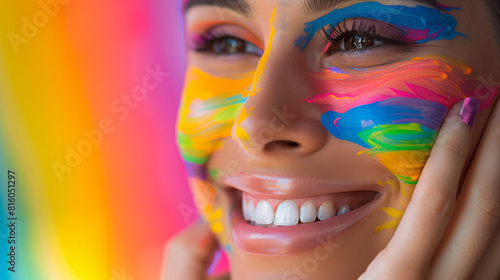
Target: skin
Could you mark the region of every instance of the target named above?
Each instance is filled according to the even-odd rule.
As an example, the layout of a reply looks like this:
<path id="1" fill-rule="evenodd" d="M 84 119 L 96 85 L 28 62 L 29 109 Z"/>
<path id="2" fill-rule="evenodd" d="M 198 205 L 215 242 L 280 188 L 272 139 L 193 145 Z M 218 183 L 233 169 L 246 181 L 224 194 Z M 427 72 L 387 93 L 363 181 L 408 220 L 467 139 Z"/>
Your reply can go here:
<path id="1" fill-rule="evenodd" d="M 260 47 L 263 52 L 256 55 L 213 56 L 189 49 L 184 99 L 180 114 L 179 128 L 181 153 L 186 160 L 194 198 L 206 222 L 195 226 L 173 240 L 166 253 L 165 279 L 204 279 L 204 268 L 216 241 L 226 250 L 231 264 L 231 279 L 283 279 L 309 279 L 354 279 L 358 277 L 369 279 L 445 279 L 466 279 L 473 275 L 486 279 L 497 279 L 500 271 L 495 261 L 500 247 L 498 225 L 500 191 L 498 187 L 500 162 L 499 132 L 500 110 L 493 107 L 499 97 L 492 94 L 484 97 L 492 89 L 481 87 L 484 77 L 492 76 L 494 81 L 500 80 L 500 72 L 496 66 L 500 61 L 491 38 L 492 25 L 481 1 L 440 1 L 442 5 L 462 8 L 448 12 L 458 23 L 456 32 L 466 35 L 422 42 L 404 50 L 396 46 L 373 49 L 370 54 L 359 55 L 324 52 L 326 41 L 317 33 L 305 48 L 297 47 L 296 41 L 304 32 L 304 24 L 328 14 L 331 8 L 305 17 L 299 7 L 300 1 L 263 1 L 251 0 L 252 16 L 248 17 L 229 9 L 210 6 L 195 6 L 186 13 L 187 46 L 192 46 L 193 34 L 200 34 L 217 25 L 231 25 L 229 32 Z M 314 250 L 276 256 L 248 254 L 236 246 L 231 235 L 230 208 L 239 207 L 222 183 L 222 177 L 241 173 L 312 177 L 358 185 L 366 183 L 378 184 L 383 206 L 334 238 L 339 247 L 311 272 L 299 268 L 306 258 L 314 256 Z M 425 106 L 449 110 L 447 117 L 438 120 L 438 127 L 430 137 L 434 145 L 417 149 L 418 160 L 414 161 L 415 153 L 372 146 L 348 137 L 343 140 L 329 128 L 323 117 L 329 112 L 344 114 L 382 100 L 373 100 L 373 93 L 379 96 L 389 87 L 401 90 L 403 81 L 410 81 L 449 98 L 444 101 L 425 94 L 419 100 L 433 101 Z M 472 128 L 460 121 L 459 113 L 462 99 L 469 96 L 482 101 L 476 121 Z M 283 128 L 273 130 L 272 137 L 263 137 L 261 132 L 277 118 L 272 109 L 287 110 L 292 116 Z M 371 95 L 343 103 L 323 97 L 331 93 L 356 92 L 365 87 Z M 226 101 L 203 115 L 191 116 L 188 109 L 209 106 L 196 99 L 206 100 L 222 95 Z M 450 69 L 446 79 L 431 83 L 423 73 L 433 67 L 429 60 Z M 387 73 L 387 85 L 376 87 L 372 86 L 373 73 Z M 376 1 L 381 4 L 415 6 L 411 1 Z M 398 80 L 407 67 L 417 67 L 418 71 L 410 71 L 406 79 Z M 334 8 L 345 8 L 365 1 L 352 1 Z M 209 133 L 200 129 L 201 124 L 216 127 Z M 300 144 L 297 149 L 284 140 Z M 275 9 L 274 20 L 269 23 Z"/>

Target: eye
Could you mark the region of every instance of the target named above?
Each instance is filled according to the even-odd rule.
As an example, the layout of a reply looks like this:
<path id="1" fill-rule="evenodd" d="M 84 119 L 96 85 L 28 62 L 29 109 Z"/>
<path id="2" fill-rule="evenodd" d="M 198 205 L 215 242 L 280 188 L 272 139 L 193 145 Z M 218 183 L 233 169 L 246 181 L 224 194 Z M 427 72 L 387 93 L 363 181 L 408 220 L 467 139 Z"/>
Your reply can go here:
<path id="1" fill-rule="evenodd" d="M 264 51 L 262 50 L 254 44 L 242 39 L 232 36 L 225 35 L 223 36 L 214 36 L 202 38 L 202 44 L 196 48 L 196 51 L 203 52 L 215 55 L 230 55 L 249 54 L 253 55 L 262 56 Z"/>
<path id="2" fill-rule="evenodd" d="M 390 46 L 407 46 L 412 44 L 406 37 L 406 34 L 398 28 L 387 23 L 361 18 L 355 18 L 346 21 L 336 26 L 331 26 L 328 28 L 323 28 L 323 32 L 325 39 L 329 42 L 329 46 L 326 51 L 328 52 L 327 54 L 339 53 L 364 54 L 364 51 L 387 45 Z"/>
<path id="3" fill-rule="evenodd" d="M 349 34 L 342 37 L 338 49 L 338 50 L 345 51 L 359 50 L 363 50 L 369 48 L 383 45 L 384 43 L 382 40 L 374 38 L 366 34 Z"/>

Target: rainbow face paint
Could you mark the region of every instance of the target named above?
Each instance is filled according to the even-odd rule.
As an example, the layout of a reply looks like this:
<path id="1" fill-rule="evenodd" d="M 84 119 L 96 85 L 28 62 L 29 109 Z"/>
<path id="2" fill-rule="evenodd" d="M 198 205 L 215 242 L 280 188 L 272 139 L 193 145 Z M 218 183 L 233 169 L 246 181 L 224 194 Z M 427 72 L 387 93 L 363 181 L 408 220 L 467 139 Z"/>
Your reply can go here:
<path id="1" fill-rule="evenodd" d="M 228 253 L 231 249 L 228 232 L 224 225 L 224 221 L 227 217 L 223 208 L 218 205 L 218 187 L 209 180 L 208 173 L 216 171 L 207 172 L 206 165 L 209 156 L 222 146 L 222 139 L 231 136 L 233 123 L 235 128 L 235 136 L 245 141 L 246 131 L 237 125 L 243 121 L 251 110 L 243 107 L 248 97 L 256 94 L 266 65 L 266 60 L 269 55 L 274 33 L 273 21 L 275 13 L 274 9 L 270 23 L 271 32 L 267 48 L 263 54 L 256 71 L 249 72 L 244 74 L 221 77 L 213 76 L 195 67 L 188 69 L 185 78 L 185 86 L 181 101 L 177 127 L 177 135 L 178 145 L 188 173 L 190 184 L 195 202 L 203 218 L 217 236 L 220 243 Z"/>
<path id="2" fill-rule="evenodd" d="M 312 74 L 316 82 L 313 86 L 313 91 L 319 94 L 305 101 L 310 103 L 321 104 L 324 111 L 334 111 L 343 113 L 355 107 L 381 101 L 395 97 L 402 97 L 427 100 L 443 105 L 448 109 L 456 102 L 467 97 L 460 88 L 472 70 L 466 65 L 456 60 L 436 57 L 420 58 L 416 57 L 408 61 L 394 63 L 388 66 L 374 68 L 360 73 L 351 74 L 344 72 L 324 70 L 320 73 Z"/>
<path id="3" fill-rule="evenodd" d="M 458 61 L 445 58 L 429 57 L 414 59 L 364 71 L 359 71 L 349 74 L 336 66 L 313 75 L 315 80 L 314 92 L 321 93 L 306 101 L 312 103 L 319 104 L 324 112 L 321 119 L 324 126 L 336 138 L 352 142 L 366 149 L 358 153 L 377 157 L 388 170 L 398 178 L 400 191 L 407 199 L 402 201 L 402 205 L 407 205 L 427 159 L 438 132 L 450 107 L 457 102 L 468 97 L 483 99 L 480 108 L 487 108 L 496 94 L 492 94 L 486 100 L 480 91 L 464 91 L 463 88 L 475 88 L 467 78 L 472 71 L 469 67 Z M 390 219 L 375 228 L 375 232 L 387 229 L 393 229 L 397 227 L 404 211 L 389 207 L 382 208 Z"/>
<path id="4" fill-rule="evenodd" d="M 422 138 L 433 138 L 436 132 L 439 128 L 447 112 L 446 106 L 430 101 L 419 99 L 412 99 L 404 97 L 395 97 L 381 101 L 359 106 L 342 113 L 331 111 L 324 113 L 321 120 L 323 124 L 333 136 L 339 139 L 348 140 L 366 148 L 374 149 L 374 151 L 411 149 L 413 143 Z M 391 129 L 387 129 L 392 133 L 384 133 L 385 141 L 375 137 L 377 129 L 387 125 L 392 125 Z M 415 131 L 410 124 L 423 128 L 422 133 L 413 133 L 409 131 Z M 392 135 L 396 136 L 393 138 L 388 138 Z M 402 133 L 395 133 L 399 131 Z"/>
<path id="5" fill-rule="evenodd" d="M 221 139 L 230 136 L 231 128 L 249 94 L 249 89 L 255 74 L 252 72 L 228 78 L 216 77 L 204 72 L 197 68 L 190 68 L 185 75 L 186 83 L 181 102 L 177 128 L 178 145 L 189 176 L 189 181 L 195 202 L 202 216 L 213 232 L 218 236 L 219 242 L 223 245 L 227 252 L 231 250 L 226 230 L 223 224 L 225 213 L 221 207 L 216 207 L 215 201 L 217 197 L 217 188 L 208 182 L 205 164 L 209 156 L 221 146 Z"/>
<path id="6" fill-rule="evenodd" d="M 339 139 L 347 140 L 367 149 L 361 152 L 367 155 L 377 155 L 383 165 L 396 175 L 401 182 L 411 185 L 416 184 L 436 136 L 449 108 L 455 103 L 467 96 L 461 88 L 472 69 L 457 61 L 433 58 L 415 58 L 409 61 L 396 63 L 389 66 L 379 67 L 373 70 L 355 74 L 350 74 L 343 72 L 326 70 L 316 75 L 315 92 L 326 92 L 305 101 L 312 103 L 319 104 L 324 112 L 321 121 L 332 135 Z"/>
<path id="7" fill-rule="evenodd" d="M 384 5 L 377 2 L 366 2 L 357 4 L 341 9 L 336 9 L 326 15 L 305 24 L 304 33 L 295 41 L 295 45 L 303 51 L 308 45 L 316 33 L 326 26 L 335 26 L 350 18 L 366 18 L 391 24 L 400 29 L 406 37 L 406 41 L 418 44 L 424 43 L 433 40 L 452 39 L 458 36 L 465 36 L 455 30 L 457 26 L 457 22 L 454 17 L 436 9 L 422 6 L 410 7 L 399 5 Z"/>
<path id="8" fill-rule="evenodd" d="M 250 86 L 254 78 L 254 73 L 252 72 L 230 78 L 215 77 L 196 68 L 192 68 L 187 71 L 186 78 L 186 86 L 182 97 L 179 116 L 178 120 L 177 131 L 178 144 L 183 158 L 186 162 L 197 164 L 205 164 L 208 156 L 216 150 L 220 144 L 220 139 L 230 136 L 232 126 L 234 121 L 240 112 L 249 93 Z"/>

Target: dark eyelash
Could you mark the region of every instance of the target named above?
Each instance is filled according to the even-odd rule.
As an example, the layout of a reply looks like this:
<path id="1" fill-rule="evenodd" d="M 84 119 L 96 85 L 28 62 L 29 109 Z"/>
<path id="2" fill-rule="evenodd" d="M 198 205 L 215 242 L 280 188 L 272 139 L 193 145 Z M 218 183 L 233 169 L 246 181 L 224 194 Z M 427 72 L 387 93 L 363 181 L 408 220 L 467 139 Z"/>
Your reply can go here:
<path id="1" fill-rule="evenodd" d="M 209 45 L 216 40 L 222 40 L 231 38 L 235 38 L 240 39 L 232 35 L 228 34 L 223 31 L 214 32 L 210 30 L 203 34 L 199 35 L 199 38 L 196 40 L 195 45 L 196 43 L 195 51 L 204 51 L 208 50 Z"/>
<path id="2" fill-rule="evenodd" d="M 345 21 L 336 26 L 330 25 L 327 31 L 323 26 L 322 31 L 323 37 L 329 42 L 334 45 L 340 42 L 345 36 L 352 35 L 361 34 L 383 42 L 401 45 L 410 45 L 410 41 L 406 39 L 405 33 L 401 30 L 387 24 L 390 29 L 397 29 L 393 37 L 389 37 L 381 36 L 377 29 L 377 25 L 384 24 L 380 22 L 376 22 L 372 20 L 366 20 L 354 19 L 353 18 L 354 22 L 351 27 L 347 27 L 347 21 Z"/>

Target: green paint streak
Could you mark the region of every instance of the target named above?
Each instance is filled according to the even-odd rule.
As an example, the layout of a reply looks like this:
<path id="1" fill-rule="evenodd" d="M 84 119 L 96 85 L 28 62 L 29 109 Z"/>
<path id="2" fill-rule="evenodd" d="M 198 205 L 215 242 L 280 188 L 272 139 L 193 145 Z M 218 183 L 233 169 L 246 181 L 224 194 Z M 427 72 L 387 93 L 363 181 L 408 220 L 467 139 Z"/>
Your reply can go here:
<path id="1" fill-rule="evenodd" d="M 374 148 L 365 153 L 368 154 L 373 155 L 385 152 L 398 151 L 416 151 L 429 152 L 437 135 L 436 131 L 428 129 L 422 129 L 422 125 L 415 123 L 408 124 L 395 124 L 375 126 L 374 128 L 364 130 L 358 133 L 358 136 L 366 143 Z"/>

